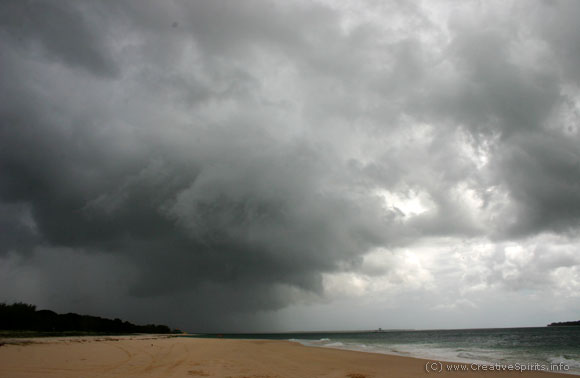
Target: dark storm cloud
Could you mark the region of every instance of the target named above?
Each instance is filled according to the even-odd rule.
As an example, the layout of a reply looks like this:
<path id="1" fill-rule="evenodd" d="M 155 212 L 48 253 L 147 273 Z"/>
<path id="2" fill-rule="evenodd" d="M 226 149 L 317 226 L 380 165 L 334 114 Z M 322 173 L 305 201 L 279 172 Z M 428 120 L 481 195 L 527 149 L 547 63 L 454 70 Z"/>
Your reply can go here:
<path id="1" fill-rule="evenodd" d="M 497 173 L 500 177 L 501 182 L 507 186 L 517 204 L 517 221 L 512 224 L 505 224 L 512 233 L 517 234 L 537 233 L 543 231 L 566 232 L 577 233 L 580 222 L 580 158 L 579 138 L 565 137 L 558 133 L 545 132 L 541 134 L 533 133 L 518 136 L 497 158 Z"/>
<path id="2" fill-rule="evenodd" d="M 0 252 L 3 254 L 13 249 L 17 249 L 24 252 L 35 246 L 40 241 L 37 234 L 32 217 L 30 213 L 30 208 L 24 204 L 14 203 L 3 203 L 0 209 L 0 228 L 2 232 L 0 235 L 0 245 L 2 245 Z"/>
<path id="3" fill-rule="evenodd" d="M 16 49 L 20 49 L 31 55 L 46 55 L 47 58 L 68 64 L 74 67 L 78 67 L 98 75 L 110 75 L 116 73 L 116 68 L 105 46 L 103 31 L 94 30 L 95 25 L 89 25 L 85 12 L 91 12 L 89 4 L 84 4 L 86 9 L 80 9 L 78 2 L 70 1 L 59 2 L 26 0 L 22 1 L 7 0 L 0 3 L 0 29 L 4 36 L 3 42 L 12 44 Z"/>
<path id="4" fill-rule="evenodd" d="M 14 279 L 13 289 L 2 289 L 2 298 L 31 300 L 65 310 L 94 311 L 146 321 L 173 321 L 176 326 L 210 330 L 243 328 L 240 316 L 258 327 L 250 314 L 277 309 L 324 294 L 323 274 L 359 270 L 363 256 L 374 248 L 406 245 L 424 237 L 524 237 L 545 232 L 575 233 L 580 217 L 579 133 L 563 123 L 574 124 L 575 90 L 562 90 L 574 77 L 576 55 L 565 53 L 575 30 L 568 12 L 550 10 L 567 27 L 556 31 L 522 6 L 522 21 L 502 23 L 483 14 L 479 27 L 455 14 L 448 24 L 449 41 L 441 43 L 440 32 L 420 8 L 409 7 L 393 13 L 405 20 L 401 27 L 365 24 L 346 26 L 347 13 L 321 5 L 274 2 L 193 1 L 104 3 L 41 1 L 0 3 L 0 67 L 0 197 L 2 234 L 0 248 L 5 276 Z M 424 200 L 425 211 L 417 215 L 396 201 L 380 197 L 385 190 L 402 198 L 415 194 Z M 555 60 L 520 55 L 518 48 L 545 54 Z M 487 155 L 482 169 L 472 156 L 480 150 Z M 494 190 L 508 198 L 505 204 L 494 197 Z M 482 201 L 477 207 L 466 200 L 468 195 Z"/>
<path id="5" fill-rule="evenodd" d="M 72 254 L 80 256 L 72 261 L 94 261 L 90 254 L 110 256 L 81 269 L 98 283 L 115 274 L 108 271 L 107 264 L 117 264 L 114 255 L 124 258 L 122 266 L 137 270 L 116 289 L 128 297 L 153 301 L 158 296 L 184 295 L 205 310 L 182 314 L 178 321 L 187 326 L 229 326 L 218 313 L 277 309 L 310 292 L 322 293 L 321 274 L 356 265 L 363 251 L 385 242 L 387 233 L 381 225 L 387 223 L 376 199 L 353 200 L 348 192 L 334 186 L 341 183 L 327 172 L 336 169 L 334 156 L 305 140 L 281 144 L 259 120 L 228 117 L 216 125 L 179 125 L 152 112 L 147 93 L 158 89 L 163 93 L 197 93 L 190 99 L 199 104 L 215 101 L 244 101 L 252 78 L 242 70 L 203 66 L 210 79 L 203 85 L 194 77 L 180 89 L 180 76 L 172 77 L 157 60 L 158 48 L 175 33 L 174 49 L 181 49 L 191 42 L 201 42 L 209 60 L 219 59 L 220 54 L 234 54 L 245 43 L 293 45 L 295 37 L 287 23 L 273 21 L 282 16 L 272 7 L 271 17 L 262 18 L 271 32 L 259 34 L 258 17 L 250 8 L 237 10 L 229 3 L 195 3 L 180 5 L 178 11 L 168 16 L 160 15 L 154 4 L 130 15 L 132 22 L 146 28 L 148 24 L 171 25 L 172 16 L 189 15 L 188 22 L 178 20 L 180 30 L 160 30 L 160 41 L 143 42 L 136 55 L 145 54 L 145 62 L 135 60 L 136 67 L 144 73 L 135 84 L 145 95 L 136 92 L 117 95 L 125 104 L 107 100 L 107 93 L 115 88 L 74 71 L 78 66 L 97 74 L 112 72 L 105 58 L 112 52 L 87 29 L 84 20 L 96 21 L 90 14 L 81 12 L 86 3 L 4 3 L 7 19 L 3 21 L 4 38 L 12 45 L 2 60 L 6 69 L 2 82 L 2 180 L 0 190 L 6 209 L 30 208 L 31 226 L 37 235 L 21 226 L 13 213 L 11 226 L 18 234 L 4 238 L 3 253 L 20 254 L 32 244 L 51 246 L 51 250 L 37 249 L 30 258 L 16 261 L 11 269 L 39 269 L 37 281 L 44 280 L 51 293 L 67 293 L 82 311 L 92 309 L 107 295 L 95 285 L 86 292 L 65 289 L 79 279 L 77 274 L 66 274 L 75 267 L 51 263 L 43 254 L 58 260 Z M 30 53 L 39 43 L 47 55 Z M 51 65 L 55 58 L 73 69 Z M 307 16 L 302 10 L 295 17 Z"/>
<path id="6" fill-rule="evenodd" d="M 580 135 L 577 131 L 577 90 L 574 83 L 577 57 L 571 45 L 578 39 L 574 34 L 577 26 L 570 16 L 579 10 L 574 2 L 537 3 L 529 6 L 517 2 L 511 10 L 482 6 L 467 7 L 451 13 L 449 21 L 449 43 L 442 58 L 432 67 L 427 66 L 430 62 L 420 58 L 420 52 L 428 49 L 427 45 L 419 44 L 406 65 L 415 72 L 409 82 L 414 86 L 424 84 L 420 92 L 407 94 L 401 103 L 403 109 L 410 117 L 436 125 L 438 138 L 431 141 L 428 164 L 450 180 L 431 180 L 429 192 L 440 206 L 446 206 L 444 198 L 453 201 L 448 195 L 453 186 L 462 180 L 480 193 L 484 208 L 491 209 L 494 205 L 486 200 L 486 190 L 503 190 L 510 198 L 510 203 L 492 223 L 487 225 L 489 235 L 503 238 L 524 237 L 543 232 L 577 232 L 579 222 L 577 189 L 580 185 L 580 178 L 578 174 Z M 488 165 L 481 171 L 471 163 L 448 164 L 459 158 L 450 145 L 452 134 L 457 129 L 465 131 L 472 149 L 486 151 Z M 425 223 L 424 230 L 429 232 L 452 220 L 458 208 L 451 203 L 446 212 L 447 216 L 416 220 Z M 460 217 L 443 234 L 461 230 L 467 219 Z M 547 24 L 545 14 L 550 14 L 551 21 Z M 481 27 L 473 27 L 474 18 Z M 436 159 L 441 153 L 446 155 L 444 159 Z"/>
<path id="7" fill-rule="evenodd" d="M 544 2 L 539 6 L 532 8 L 531 15 L 535 29 L 541 38 L 546 41 L 551 51 L 553 52 L 565 79 L 577 83 L 580 81 L 580 72 L 578 63 L 580 62 L 580 51 L 576 42 L 580 27 L 576 21 L 575 21 L 580 14 L 580 9 L 574 1 L 556 1 L 552 2 Z"/>
<path id="8" fill-rule="evenodd" d="M 557 118 L 558 112 L 573 98 L 563 90 L 569 84 L 567 71 L 574 65 L 575 55 L 564 52 L 569 48 L 566 44 L 576 39 L 570 33 L 576 23 L 571 21 L 567 15 L 578 11 L 578 7 L 570 2 L 557 2 L 552 5 L 539 3 L 529 9 L 522 7 L 517 13 L 523 17 L 508 27 L 479 31 L 459 21 L 454 29 L 454 40 L 451 44 L 458 67 L 464 75 L 465 86 L 453 109 L 447 112 L 471 131 L 476 139 L 481 135 L 494 135 L 498 137 L 494 142 L 490 159 L 491 177 L 487 184 L 498 185 L 506 189 L 514 201 L 515 208 L 510 208 L 518 215 L 504 214 L 507 221 L 499 220 L 497 233 L 505 237 L 528 235 L 546 231 L 577 231 L 579 221 L 577 189 L 580 185 L 580 134 L 570 131 L 565 119 Z M 560 36 L 555 39 L 553 30 L 534 18 L 545 10 L 558 20 Z M 525 44 L 539 46 L 540 53 L 526 61 L 524 49 Z M 522 33 L 528 33 L 528 39 L 522 38 Z"/>

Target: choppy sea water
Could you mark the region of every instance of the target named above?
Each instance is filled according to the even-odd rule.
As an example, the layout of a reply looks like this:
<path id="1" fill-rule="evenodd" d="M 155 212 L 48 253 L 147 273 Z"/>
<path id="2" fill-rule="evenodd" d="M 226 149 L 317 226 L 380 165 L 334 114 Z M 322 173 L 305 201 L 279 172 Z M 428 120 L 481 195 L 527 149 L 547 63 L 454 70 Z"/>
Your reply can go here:
<path id="1" fill-rule="evenodd" d="M 458 330 L 431 330 L 409 331 L 305 333 L 222 335 L 227 338 L 272 339 L 284 339 L 298 342 L 304 345 L 398 355 L 445 361 L 490 364 L 540 364 L 548 366 L 561 363 L 567 366 L 567 370 L 563 372 L 580 375 L 580 327 L 539 327 L 535 328 L 462 329 Z"/>

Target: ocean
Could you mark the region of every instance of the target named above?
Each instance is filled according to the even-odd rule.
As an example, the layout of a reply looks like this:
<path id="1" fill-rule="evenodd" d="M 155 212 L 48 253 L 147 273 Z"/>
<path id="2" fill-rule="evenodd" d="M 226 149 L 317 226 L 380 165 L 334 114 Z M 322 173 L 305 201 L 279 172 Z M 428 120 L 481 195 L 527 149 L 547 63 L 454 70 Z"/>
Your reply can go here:
<path id="1" fill-rule="evenodd" d="M 342 349 L 414 357 L 454 362 L 478 363 L 480 364 L 525 365 L 540 364 L 546 366 L 565 366 L 563 372 L 580 375 L 580 327 L 539 327 L 533 328 L 460 329 L 456 330 L 405 330 L 353 332 L 254 334 L 225 334 L 219 336 L 227 338 L 290 340 L 308 346 Z M 203 337 L 215 337 L 218 335 L 204 335 Z"/>

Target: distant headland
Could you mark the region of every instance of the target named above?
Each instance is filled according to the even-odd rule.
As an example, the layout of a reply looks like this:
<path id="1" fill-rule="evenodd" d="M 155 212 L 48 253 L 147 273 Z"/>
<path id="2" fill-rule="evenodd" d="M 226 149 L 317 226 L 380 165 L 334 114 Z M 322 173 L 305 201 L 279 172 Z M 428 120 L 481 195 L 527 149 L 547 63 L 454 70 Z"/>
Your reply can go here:
<path id="1" fill-rule="evenodd" d="M 151 324 L 145 325 L 136 325 L 120 319 L 109 319 L 96 316 L 86 315 L 81 315 L 74 313 L 58 314 L 50 310 L 35 310 L 37 306 L 19 302 L 11 305 L 0 303 L 0 329 L 2 333 L 14 333 L 15 337 L 22 333 L 26 333 L 35 332 L 41 334 L 132 334 L 140 333 L 157 334 L 179 333 L 182 331 L 176 330 L 171 330 L 168 326 Z"/>
<path id="2" fill-rule="evenodd" d="M 572 321 L 560 322 L 556 322 L 548 324 L 548 327 L 561 326 L 580 326 L 580 320 L 576 321 Z"/>

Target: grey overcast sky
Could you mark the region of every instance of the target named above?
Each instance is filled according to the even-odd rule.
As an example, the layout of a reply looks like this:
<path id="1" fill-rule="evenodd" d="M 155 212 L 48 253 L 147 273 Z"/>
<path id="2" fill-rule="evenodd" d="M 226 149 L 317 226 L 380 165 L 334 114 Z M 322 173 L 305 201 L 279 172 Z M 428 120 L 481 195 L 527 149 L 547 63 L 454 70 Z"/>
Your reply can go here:
<path id="1" fill-rule="evenodd" d="M 76 312 L 165 324 L 191 331 L 271 331 L 339 329 L 535 326 L 580 316 L 580 1 L 357 1 L 94 1 L 0 0 L 0 302 L 23 301 L 60 312 Z"/>

